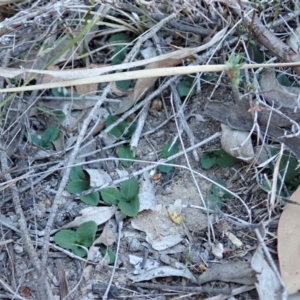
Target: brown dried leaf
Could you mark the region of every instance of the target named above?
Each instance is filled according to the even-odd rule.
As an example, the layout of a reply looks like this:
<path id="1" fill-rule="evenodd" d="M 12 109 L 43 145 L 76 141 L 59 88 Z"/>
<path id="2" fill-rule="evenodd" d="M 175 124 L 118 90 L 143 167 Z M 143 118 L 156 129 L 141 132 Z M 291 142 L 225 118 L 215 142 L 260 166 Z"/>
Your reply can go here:
<path id="1" fill-rule="evenodd" d="M 145 94 L 148 91 L 154 86 L 155 82 L 157 79 L 157 77 L 153 77 L 151 78 L 142 78 L 138 79 L 134 88 L 133 104 L 134 104 L 142 98 Z M 174 58 L 169 58 L 162 61 L 152 63 L 148 65 L 145 69 L 163 68 L 176 66 L 177 65 L 182 62 L 182 59 Z"/>
<path id="2" fill-rule="evenodd" d="M 278 229 L 278 242 L 277 246 L 280 269 L 281 275 L 283 280 L 287 287 L 289 295 L 296 293 L 300 288 L 300 258 L 299 254 L 300 244 L 300 206 L 296 204 L 291 203 L 287 203 L 285 208 L 281 215 L 279 222 Z M 291 195 L 290 200 L 300 203 L 300 186 L 298 186 L 297 190 Z"/>
<path id="3" fill-rule="evenodd" d="M 79 85 L 75 86 L 76 88 L 76 92 L 81 95 L 86 95 L 93 96 L 97 93 L 98 83 L 90 83 L 92 84 Z M 42 83 L 57 82 L 61 81 L 63 77 L 64 72 L 68 72 L 71 70 L 62 70 L 61 72 L 62 77 L 55 77 L 46 73 L 43 77 Z M 77 72 L 79 70 L 88 70 L 92 69 L 105 67 L 109 65 L 106 64 L 91 64 L 87 67 L 73 69 L 73 72 Z M 55 66 L 50 66 L 49 65 L 48 70 L 57 71 L 59 70 L 59 68 Z M 69 91 L 72 88 L 68 88 Z"/>
<path id="4" fill-rule="evenodd" d="M 227 263 L 216 265 L 209 269 L 199 276 L 198 282 L 200 285 L 208 282 L 215 281 L 233 282 L 248 285 L 252 285 L 256 282 L 255 273 L 248 262 L 238 261 L 237 262 Z"/>

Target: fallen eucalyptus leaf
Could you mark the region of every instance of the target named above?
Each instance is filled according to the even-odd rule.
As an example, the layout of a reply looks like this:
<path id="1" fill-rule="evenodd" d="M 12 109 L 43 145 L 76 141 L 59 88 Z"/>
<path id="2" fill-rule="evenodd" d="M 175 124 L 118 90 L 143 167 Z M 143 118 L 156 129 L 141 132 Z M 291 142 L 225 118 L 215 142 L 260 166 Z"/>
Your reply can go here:
<path id="1" fill-rule="evenodd" d="M 256 282 L 255 273 L 250 266 L 249 262 L 237 261 L 239 262 L 228 263 L 216 265 L 209 269 L 199 276 L 198 284 L 203 284 L 207 282 L 216 281 L 220 281 L 240 283 L 241 284 L 252 285 Z"/>
<path id="2" fill-rule="evenodd" d="M 81 225 L 83 223 L 89 221 L 94 221 L 98 225 L 102 224 L 109 220 L 115 213 L 117 211 L 117 207 L 113 206 L 109 206 L 111 207 L 88 207 L 80 211 L 81 215 L 77 217 L 71 222 L 62 227 L 63 228 L 68 228 L 77 227 Z"/>
<path id="3" fill-rule="evenodd" d="M 267 101 L 271 104 L 274 103 L 278 106 L 295 109 L 293 108 L 297 107 L 300 107 L 298 101 L 298 95 L 291 92 L 279 83 L 275 76 L 275 74 L 272 70 L 267 68 L 262 72 L 260 82 L 259 80 L 261 90 L 263 95 Z"/>
<path id="4" fill-rule="evenodd" d="M 261 246 L 258 246 L 253 256 L 251 263 L 252 268 L 256 272 L 256 276 L 258 280 L 255 284 L 260 300 L 279 299 L 283 300 L 287 299 L 286 291 L 282 290 L 282 287 L 276 275 L 269 265 L 265 259 Z"/>

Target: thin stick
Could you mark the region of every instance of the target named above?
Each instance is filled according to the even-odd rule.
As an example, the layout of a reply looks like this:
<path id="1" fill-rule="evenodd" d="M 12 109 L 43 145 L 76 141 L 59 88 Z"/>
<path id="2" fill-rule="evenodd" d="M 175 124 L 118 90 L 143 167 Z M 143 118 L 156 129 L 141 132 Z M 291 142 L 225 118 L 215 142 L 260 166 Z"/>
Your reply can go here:
<path id="1" fill-rule="evenodd" d="M 112 284 L 115 272 L 117 265 L 118 256 L 119 252 L 120 244 L 121 235 L 122 235 L 123 222 L 122 219 L 119 223 L 118 234 L 118 240 L 116 252 L 116 256 L 114 264 L 114 267 L 112 271 L 111 277 L 104 295 L 103 295 L 102 299 L 105 300 L 106 300 Z"/>

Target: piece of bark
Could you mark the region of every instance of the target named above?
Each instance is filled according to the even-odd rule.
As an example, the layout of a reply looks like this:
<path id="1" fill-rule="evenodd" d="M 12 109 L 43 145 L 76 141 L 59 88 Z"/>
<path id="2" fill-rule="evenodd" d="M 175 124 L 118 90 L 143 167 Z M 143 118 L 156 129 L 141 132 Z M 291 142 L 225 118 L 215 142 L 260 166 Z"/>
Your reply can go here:
<path id="1" fill-rule="evenodd" d="M 214 281 L 218 281 L 231 282 L 249 285 L 255 284 L 256 280 L 255 273 L 248 262 L 239 261 L 237 262 L 222 264 L 217 265 L 207 270 L 199 276 L 198 281 L 199 285 L 209 282 Z"/>
<path id="2" fill-rule="evenodd" d="M 300 138 L 296 136 L 291 138 L 285 137 L 285 133 L 291 133 L 291 128 L 293 124 L 288 118 L 298 122 L 300 121 L 300 113 L 294 113 L 284 109 L 284 111 L 287 117 L 279 114 L 275 111 L 268 108 L 262 104 L 260 104 L 260 111 L 257 111 L 258 116 L 257 121 L 261 133 L 270 137 L 279 142 L 284 143 L 286 147 L 290 149 L 297 159 L 300 159 Z M 206 106 L 204 113 L 236 130 L 249 131 L 252 129 L 254 123 L 253 120 L 253 115 L 249 112 L 250 106 L 248 102 L 242 100 L 237 102 L 237 104 L 227 104 L 220 102 L 209 102 Z"/>

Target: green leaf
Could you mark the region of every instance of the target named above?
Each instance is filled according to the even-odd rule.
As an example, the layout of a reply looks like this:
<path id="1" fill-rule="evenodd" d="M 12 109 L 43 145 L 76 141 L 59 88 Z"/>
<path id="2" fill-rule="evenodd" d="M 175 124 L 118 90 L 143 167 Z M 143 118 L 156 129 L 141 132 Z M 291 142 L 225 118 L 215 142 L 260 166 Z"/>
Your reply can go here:
<path id="1" fill-rule="evenodd" d="M 216 163 L 221 167 L 231 167 L 237 163 L 238 159 L 230 155 L 222 149 L 219 149 L 221 150 L 215 152 L 216 154 Z"/>
<path id="2" fill-rule="evenodd" d="M 110 44 L 123 43 L 130 43 L 131 41 L 131 40 L 128 36 L 127 34 L 123 33 L 118 33 L 114 34 L 110 37 L 109 42 Z"/>
<path id="3" fill-rule="evenodd" d="M 191 96 L 195 94 L 196 92 L 194 84 L 194 78 L 190 77 L 186 77 L 185 80 L 178 82 L 176 87 L 180 98 L 182 97 Z"/>
<path id="4" fill-rule="evenodd" d="M 136 129 L 136 124 L 134 124 L 134 123 L 129 126 L 126 121 L 122 121 L 111 130 L 110 129 L 109 133 L 117 138 L 119 138 L 123 136 L 126 138 L 130 138 Z M 119 118 L 120 117 L 116 116 L 111 115 L 107 117 L 105 121 L 105 126 L 108 127 L 118 120 Z"/>
<path id="5" fill-rule="evenodd" d="M 99 197 L 99 192 L 93 192 L 91 193 L 80 197 L 80 199 L 81 201 L 91 206 L 97 206 L 99 202 L 100 196 Z"/>
<path id="6" fill-rule="evenodd" d="M 203 154 L 201 158 L 201 165 L 203 169 L 210 169 L 215 163 L 217 158 L 216 157 L 215 152 L 207 152 Z"/>
<path id="7" fill-rule="evenodd" d="M 113 252 L 109 249 L 101 249 L 100 251 L 103 257 L 107 254 L 109 258 L 109 264 L 112 265 L 115 263 L 115 259 L 116 257 L 114 253 L 115 252 Z"/>
<path id="8" fill-rule="evenodd" d="M 215 184 L 213 184 L 211 188 L 211 192 L 216 196 L 224 201 L 224 200 L 228 200 L 232 198 L 232 195 L 226 191 L 222 188 Z M 220 185 L 226 188 L 226 182 L 220 179 L 219 179 L 215 181 Z"/>
<path id="9" fill-rule="evenodd" d="M 178 153 L 179 149 L 178 151 L 178 144 L 176 143 L 173 144 L 173 146 L 171 142 L 169 143 L 165 144 L 162 150 L 161 158 L 167 158 Z M 172 147 L 170 146 L 172 145 Z"/>
<path id="10" fill-rule="evenodd" d="M 42 135 L 41 138 L 44 142 L 48 143 L 48 144 L 56 140 L 59 136 L 60 132 L 58 127 L 54 125 L 48 127 Z"/>
<path id="11" fill-rule="evenodd" d="M 112 53 L 112 65 L 117 65 L 122 63 L 126 57 L 127 53 L 127 49 L 126 46 L 116 46 L 113 52 Z"/>
<path id="12" fill-rule="evenodd" d="M 118 204 L 118 206 L 123 214 L 129 217 L 135 217 L 138 213 L 140 206 L 139 196 L 138 198 L 137 194 L 135 197 L 130 199 L 130 201 L 125 201 L 127 200 L 126 198 L 124 199 L 122 198 Z"/>
<path id="13" fill-rule="evenodd" d="M 122 63 L 126 57 L 127 53 L 127 45 L 131 40 L 126 34 L 122 33 L 118 33 L 113 35 L 112 35 L 108 41 L 112 44 L 116 44 L 120 43 L 124 44 L 125 42 L 125 45 L 116 45 L 112 53 L 112 63 L 113 65 L 117 65 Z M 123 91 L 124 91 L 128 90 L 131 84 L 132 80 L 124 80 L 122 81 L 117 81 L 116 84 L 117 88 Z"/>
<path id="14" fill-rule="evenodd" d="M 51 90 L 51 94 L 55 97 L 66 97 L 68 94 L 68 90 L 64 87 L 60 87 L 58 88 L 52 88 Z"/>
<path id="15" fill-rule="evenodd" d="M 215 209 L 217 205 L 218 208 L 222 208 L 223 204 L 222 198 L 220 198 L 217 196 L 213 194 L 210 195 L 209 194 L 205 201 L 206 203 L 207 208 L 211 209 Z"/>
<path id="16" fill-rule="evenodd" d="M 278 82 L 283 86 L 290 87 L 291 85 L 291 83 L 289 79 L 285 74 L 281 73 L 280 73 L 277 77 Z"/>
<path id="17" fill-rule="evenodd" d="M 75 194 L 80 193 L 84 191 L 89 189 L 90 187 L 90 183 L 88 181 L 78 180 L 72 180 L 67 186 L 66 188 L 68 192 L 72 193 L 70 194 Z"/>
<path id="18" fill-rule="evenodd" d="M 129 126 L 126 122 L 126 127 L 124 131 L 124 138 L 130 138 L 132 136 L 136 129 L 137 125 L 134 123 L 133 123 Z"/>
<path id="19" fill-rule="evenodd" d="M 134 151 L 131 150 L 129 145 L 123 145 L 119 147 L 118 147 L 117 151 L 116 151 L 119 158 L 130 159 L 134 159 L 135 155 L 134 156 Z M 133 161 L 120 160 L 121 164 L 125 167 L 129 167 L 133 162 Z"/>
<path id="20" fill-rule="evenodd" d="M 38 136 L 33 134 L 28 134 L 26 131 L 25 135 L 28 141 L 40 147 L 41 147 L 41 140 Z"/>
<path id="21" fill-rule="evenodd" d="M 284 151 L 279 165 L 279 171 L 281 175 L 282 176 L 286 175 L 285 176 L 284 180 L 287 184 L 293 180 L 299 173 L 299 170 L 297 169 L 298 163 L 296 159 L 287 151 Z M 271 147 L 270 150 L 271 155 L 273 156 L 277 155 L 280 151 L 280 149 L 275 147 Z M 274 170 L 274 166 L 270 163 L 269 166 L 271 170 Z M 285 171 L 285 170 L 287 166 L 287 170 L 285 174 Z"/>
<path id="22" fill-rule="evenodd" d="M 54 240 L 56 244 L 63 248 L 68 249 L 74 249 L 76 242 L 76 235 L 74 231 L 66 229 L 57 232 L 54 236 Z"/>
<path id="23" fill-rule="evenodd" d="M 105 203 L 112 205 L 117 205 L 120 197 L 120 193 L 117 189 L 112 187 L 108 187 L 108 188 L 103 189 L 100 191 L 101 197 Z"/>
<path id="24" fill-rule="evenodd" d="M 161 158 L 167 158 L 179 152 L 177 143 L 172 144 L 171 142 L 164 145 L 164 146 L 162 150 Z M 165 173 L 169 173 L 173 168 L 172 166 L 159 165 L 158 168 L 161 172 Z M 173 159 L 169 161 L 167 161 L 167 163 L 172 164 L 174 164 L 174 160 Z M 170 146 L 172 145 L 172 147 Z"/>
<path id="25" fill-rule="evenodd" d="M 116 81 L 116 85 L 119 90 L 123 91 L 127 91 L 131 85 L 132 81 L 133 80 L 123 80 L 121 81 Z"/>
<path id="26" fill-rule="evenodd" d="M 72 166 L 70 173 L 69 178 L 70 176 L 71 181 L 76 180 L 88 181 L 87 180 L 86 175 L 81 166 L 74 166 L 73 168 Z"/>
<path id="27" fill-rule="evenodd" d="M 58 122 L 62 122 L 65 121 L 66 117 L 66 116 L 62 110 L 56 110 L 52 111 L 52 112 L 55 118 Z"/>
<path id="28" fill-rule="evenodd" d="M 134 178 L 127 180 L 122 182 L 120 185 L 120 190 L 121 196 L 128 200 L 129 201 L 138 195 L 139 191 L 139 185 L 136 179 Z"/>
<path id="29" fill-rule="evenodd" d="M 173 166 L 163 165 L 159 165 L 158 168 L 159 171 L 163 173 L 168 174 L 173 168 Z M 174 159 L 171 160 L 166 162 L 166 163 L 170 164 L 174 164 L 175 160 L 174 162 Z"/>
<path id="30" fill-rule="evenodd" d="M 97 230 L 97 223 L 93 221 L 88 221 L 83 223 L 77 228 L 76 233 L 76 239 L 77 243 L 86 247 L 89 248 L 92 244 L 94 242 Z"/>
<path id="31" fill-rule="evenodd" d="M 262 63 L 266 61 L 264 52 L 261 51 L 256 44 L 249 43 L 248 47 L 247 48 L 249 54 L 251 59 L 255 62 L 258 63 Z"/>
<path id="32" fill-rule="evenodd" d="M 127 125 L 127 123 L 123 121 L 122 121 L 111 130 L 110 129 L 109 133 L 117 138 L 120 138 L 123 134 Z M 119 116 L 111 115 L 107 117 L 105 121 L 105 126 L 108 127 L 114 123 L 119 119 Z"/>
<path id="33" fill-rule="evenodd" d="M 74 248 L 72 249 L 75 255 L 80 256 L 78 257 L 83 257 L 87 255 L 88 252 L 87 251 L 85 248 L 78 246 L 74 246 Z"/>
<path id="34" fill-rule="evenodd" d="M 41 147 L 45 149 L 51 149 L 52 148 L 52 144 L 49 142 L 42 140 L 40 142 L 40 147 Z"/>
<path id="35" fill-rule="evenodd" d="M 269 192 L 271 191 L 272 186 L 273 182 L 272 178 L 268 178 L 270 179 L 268 180 L 263 179 L 261 184 L 260 185 L 261 188 L 268 193 Z M 278 195 L 280 197 L 289 197 L 289 195 L 286 195 L 284 191 L 281 188 L 281 192 L 279 194 L 280 185 L 277 184 L 276 189 L 276 195 Z"/>

